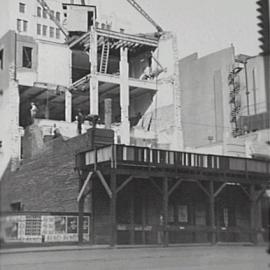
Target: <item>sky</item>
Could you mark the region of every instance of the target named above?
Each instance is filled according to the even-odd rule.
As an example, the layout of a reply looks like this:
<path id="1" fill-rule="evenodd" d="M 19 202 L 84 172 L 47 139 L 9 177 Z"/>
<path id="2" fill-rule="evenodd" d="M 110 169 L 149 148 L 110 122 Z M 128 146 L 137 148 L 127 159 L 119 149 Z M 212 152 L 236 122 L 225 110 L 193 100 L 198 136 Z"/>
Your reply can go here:
<path id="1" fill-rule="evenodd" d="M 257 22 L 256 0 L 136 0 L 144 9 L 164 30 L 174 32 L 177 34 L 179 57 L 184 57 L 198 51 L 199 56 L 203 56 L 208 54 L 228 47 L 233 44 L 235 48 L 236 54 L 241 53 L 251 55 L 255 55 L 259 53 L 258 31 Z M 125 28 L 129 22 L 135 32 L 152 32 L 156 29 L 125 0 L 99 0 L 98 10 L 100 15 L 107 14 L 113 14 L 122 20 Z"/>

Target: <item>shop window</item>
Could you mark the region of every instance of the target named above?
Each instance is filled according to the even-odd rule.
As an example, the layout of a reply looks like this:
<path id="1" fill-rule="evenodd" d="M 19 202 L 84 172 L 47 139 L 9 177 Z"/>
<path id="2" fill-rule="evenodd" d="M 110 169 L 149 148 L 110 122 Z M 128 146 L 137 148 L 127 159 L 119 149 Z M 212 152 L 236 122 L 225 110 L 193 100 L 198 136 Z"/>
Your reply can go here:
<path id="1" fill-rule="evenodd" d="M 54 36 L 54 28 L 52 27 L 50 27 L 50 37 L 53 38 Z"/>
<path id="2" fill-rule="evenodd" d="M 41 17 L 41 7 L 37 7 L 37 16 L 40 17 Z"/>
<path id="3" fill-rule="evenodd" d="M 23 23 L 23 32 L 27 32 L 28 26 L 28 22 L 24 20 Z"/>
<path id="4" fill-rule="evenodd" d="M 47 34 L 47 27 L 48 26 L 44 25 L 43 26 L 42 32 L 43 36 L 46 36 Z"/>
<path id="5" fill-rule="evenodd" d="M 56 31 L 56 38 L 59 39 L 60 39 L 60 29 L 57 28 Z"/>
<path id="6" fill-rule="evenodd" d="M 56 18 L 59 22 L 60 20 L 60 12 L 56 12 Z"/>
<path id="7" fill-rule="evenodd" d="M 37 34 L 40 35 L 41 35 L 41 24 L 37 24 Z"/>
<path id="8" fill-rule="evenodd" d="M 19 3 L 19 12 L 21 13 L 25 13 L 25 4 L 23 3 Z"/>
<path id="9" fill-rule="evenodd" d="M 3 66 L 5 65 L 3 65 L 4 57 L 4 50 L 2 50 L 4 49 L 0 50 L 0 69 L 3 70 Z"/>
<path id="10" fill-rule="evenodd" d="M 22 66 L 26 68 L 32 68 L 32 48 L 28 47 L 23 47 L 22 63 Z"/>

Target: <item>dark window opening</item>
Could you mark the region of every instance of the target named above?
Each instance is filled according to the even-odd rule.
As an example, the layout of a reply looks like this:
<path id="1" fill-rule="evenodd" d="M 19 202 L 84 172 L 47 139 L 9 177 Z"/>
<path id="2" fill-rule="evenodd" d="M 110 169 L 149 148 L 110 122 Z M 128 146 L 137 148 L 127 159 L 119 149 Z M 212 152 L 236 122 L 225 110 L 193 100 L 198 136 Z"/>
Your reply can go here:
<path id="1" fill-rule="evenodd" d="M 94 12 L 90 11 L 88 13 L 88 28 L 89 30 L 92 25 L 93 27 L 94 19 Z"/>
<path id="2" fill-rule="evenodd" d="M 53 38 L 54 36 L 54 28 L 52 27 L 50 27 L 50 37 Z"/>
<path id="3" fill-rule="evenodd" d="M 4 49 L 0 50 L 0 69 L 3 70 L 3 66 L 5 65 L 3 65 L 4 55 L 4 50 L 2 50 Z"/>
<path id="4" fill-rule="evenodd" d="M 56 18 L 59 22 L 60 20 L 60 12 L 56 12 Z"/>
<path id="5" fill-rule="evenodd" d="M 27 25 L 28 27 L 28 22 L 27 21 L 23 21 L 23 31 L 26 32 L 27 32 L 27 27 L 28 29 Z"/>
<path id="6" fill-rule="evenodd" d="M 12 211 L 21 211 L 22 209 L 22 203 L 20 202 L 13 202 L 15 203 L 11 203 L 10 206 Z"/>
<path id="7" fill-rule="evenodd" d="M 21 32 L 21 20 L 19 19 L 17 19 L 17 31 L 20 32 Z"/>
<path id="8" fill-rule="evenodd" d="M 52 9 L 50 12 L 50 18 L 53 19 L 54 17 L 54 11 Z"/>
<path id="9" fill-rule="evenodd" d="M 45 9 L 43 9 L 43 18 L 46 19 L 47 17 L 47 13 Z"/>
<path id="10" fill-rule="evenodd" d="M 23 47 L 23 54 L 22 58 L 23 56 L 22 66 L 26 68 L 32 68 L 32 48 L 28 47 Z"/>
<path id="11" fill-rule="evenodd" d="M 40 17 L 41 17 L 41 7 L 37 7 L 37 16 Z"/>
<path id="12" fill-rule="evenodd" d="M 21 13 L 25 13 L 25 4 L 23 3 L 19 3 L 19 12 Z"/>
<path id="13" fill-rule="evenodd" d="M 37 24 L 37 34 L 40 35 L 41 35 L 41 24 Z"/>
<path id="14" fill-rule="evenodd" d="M 47 26 L 45 25 L 43 25 L 42 32 L 43 36 L 46 36 L 47 34 Z"/>
<path id="15" fill-rule="evenodd" d="M 59 39 L 60 39 L 60 29 L 57 28 L 56 31 L 56 38 Z"/>

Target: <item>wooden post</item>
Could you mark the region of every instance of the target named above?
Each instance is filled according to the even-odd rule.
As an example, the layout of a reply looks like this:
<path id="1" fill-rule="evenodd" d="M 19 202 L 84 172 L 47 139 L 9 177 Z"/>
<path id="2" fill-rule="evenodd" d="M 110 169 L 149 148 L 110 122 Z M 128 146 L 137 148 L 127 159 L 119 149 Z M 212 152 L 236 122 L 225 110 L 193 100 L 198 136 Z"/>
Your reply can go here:
<path id="1" fill-rule="evenodd" d="M 94 185 L 93 181 L 94 180 L 90 181 L 89 186 L 90 190 L 91 190 L 89 202 L 90 202 L 90 228 L 89 232 L 90 236 L 90 242 L 92 245 L 95 244 L 95 239 L 94 234 L 95 236 L 94 227 L 94 208 L 95 210 L 94 203 L 94 196 L 93 191 L 94 191 L 93 187 Z"/>
<path id="2" fill-rule="evenodd" d="M 145 244 L 146 242 L 146 233 L 144 229 L 146 224 L 146 216 L 145 218 L 146 211 L 145 206 L 146 208 L 145 192 L 143 188 L 142 191 L 142 225 L 143 229 L 142 234 L 142 243 Z"/>
<path id="3" fill-rule="evenodd" d="M 168 186 L 168 179 L 166 176 L 163 180 L 163 244 L 164 246 L 168 246 L 168 232 L 167 228 L 168 220 Z"/>
<path id="4" fill-rule="evenodd" d="M 135 237 L 134 224 L 134 182 L 131 183 L 131 184 L 130 207 L 130 226 L 131 224 L 130 233 L 130 244 L 134 245 L 135 241 Z"/>
<path id="5" fill-rule="evenodd" d="M 214 182 L 212 181 L 210 181 L 210 225 L 212 230 L 211 237 L 211 242 L 213 245 L 216 244 L 216 234 L 215 229 L 216 231 L 215 220 L 215 205 L 214 188 Z"/>
<path id="6" fill-rule="evenodd" d="M 117 229 L 116 210 L 116 175 L 115 170 L 112 170 L 111 174 L 111 178 L 110 180 L 111 184 L 111 188 L 112 196 L 110 202 L 111 221 L 111 246 L 113 247 L 116 245 L 117 239 L 116 240 L 117 234 Z"/>
<path id="7" fill-rule="evenodd" d="M 251 242 L 255 244 L 257 243 L 256 238 L 256 207 L 257 205 L 256 200 L 255 187 L 254 185 L 250 185 L 250 192 L 251 200 L 250 215 L 250 219 L 251 237 Z"/>
<path id="8" fill-rule="evenodd" d="M 84 209 L 84 205 L 85 197 L 82 195 L 78 203 L 78 235 L 78 240 L 79 244 L 83 243 L 83 221 Z M 80 176 L 79 185 L 80 189 L 79 189 L 80 191 L 84 183 L 83 179 Z"/>

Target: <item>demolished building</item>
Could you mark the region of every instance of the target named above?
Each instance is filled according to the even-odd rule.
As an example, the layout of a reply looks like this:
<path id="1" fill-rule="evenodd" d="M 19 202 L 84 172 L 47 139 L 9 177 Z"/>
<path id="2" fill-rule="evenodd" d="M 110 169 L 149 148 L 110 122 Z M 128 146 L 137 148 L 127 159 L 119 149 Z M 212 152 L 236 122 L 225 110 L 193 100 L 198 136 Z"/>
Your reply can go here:
<path id="1" fill-rule="evenodd" d="M 95 7 L 70 3 L 58 3 L 60 18 L 66 18 L 67 38 L 66 42 L 56 42 L 56 36 L 50 37 L 50 26 L 45 24 L 51 13 L 43 16 L 44 7 L 39 3 L 26 3 L 38 18 L 35 35 L 10 30 L 1 38 L 0 53 L 2 68 L 0 75 L 2 93 L 0 111 L 6 117 L 0 120 L 3 127 L 1 155 L 2 176 L 1 187 L 1 209 L 10 226 L 17 226 L 17 234 L 8 236 L 5 240 L 21 242 L 49 242 L 86 240 L 93 244 L 162 244 L 190 242 L 245 241 L 257 242 L 257 235 L 264 236 L 265 221 L 262 217 L 260 204 L 268 182 L 270 162 L 183 152 L 182 108 L 179 66 L 176 39 L 172 33 L 166 32 L 155 34 L 128 34 L 124 30 L 114 31 L 109 24 L 98 23 Z M 82 134 L 78 134 L 76 115 L 80 112 L 86 117 L 82 129 Z M 33 120 L 30 113 L 31 102 L 37 105 L 37 112 Z M 65 31 L 61 31 L 59 41 L 64 41 Z M 16 27 L 20 27 L 26 19 L 22 17 Z M 54 136 L 55 127 L 61 136 Z M 90 121 L 97 115 L 96 122 Z M 18 2 L 17 9 L 23 8 Z"/>

